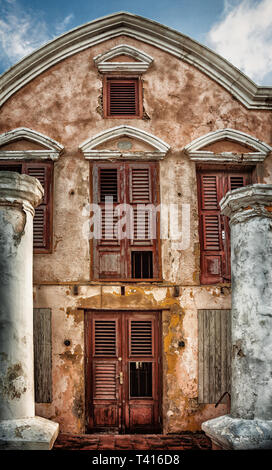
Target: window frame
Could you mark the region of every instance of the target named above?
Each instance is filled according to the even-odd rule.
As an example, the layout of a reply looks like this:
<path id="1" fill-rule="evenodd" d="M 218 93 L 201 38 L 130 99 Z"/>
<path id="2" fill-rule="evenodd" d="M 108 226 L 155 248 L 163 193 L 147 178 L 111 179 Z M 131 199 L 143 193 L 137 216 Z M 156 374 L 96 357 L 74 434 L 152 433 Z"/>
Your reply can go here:
<path id="1" fill-rule="evenodd" d="M 151 282 L 162 282 L 162 276 L 161 248 L 160 237 L 160 211 L 156 211 L 156 238 L 154 241 L 154 248 L 147 243 L 146 245 L 134 246 L 129 240 L 125 239 L 124 247 L 126 262 L 127 275 L 118 277 L 107 278 L 99 277 L 99 273 L 95 276 L 95 255 L 94 250 L 97 249 L 97 243 L 92 237 L 89 242 L 90 246 L 90 279 L 99 282 Z M 131 278 L 131 255 L 132 251 L 153 251 L 153 277 L 151 278 Z M 92 202 L 96 202 L 94 199 L 94 193 L 100 185 L 98 181 L 94 185 L 94 168 L 97 166 L 96 170 L 98 175 L 100 166 L 107 167 L 107 166 L 112 167 L 116 165 L 118 169 L 119 162 L 95 161 L 97 162 L 90 162 L 90 193 Z M 156 205 L 160 204 L 159 177 L 159 166 L 157 161 L 141 161 L 138 165 L 154 165 L 155 173 L 155 177 L 153 183 L 153 190 L 154 204 Z M 126 198 L 129 198 L 130 189 L 128 184 L 129 180 L 129 167 L 124 170 L 124 180 L 118 184 L 118 191 L 125 192 L 124 184 L 127 188 Z M 134 161 L 126 161 L 125 163 L 131 165 L 138 164 Z M 116 205 L 124 203 L 121 200 Z M 129 203 L 129 199 L 125 202 Z M 119 188 L 121 184 L 122 189 Z M 157 271 L 156 277 L 154 275 Z"/>
<path id="2" fill-rule="evenodd" d="M 225 283 L 229 284 L 231 280 L 230 249 L 230 229 L 227 217 L 221 214 L 219 203 L 220 199 L 229 191 L 230 179 L 230 175 L 243 175 L 246 181 L 246 185 L 253 184 L 255 179 L 256 167 L 252 166 L 245 166 L 241 167 L 230 165 L 218 165 L 214 166 L 208 165 L 198 165 L 196 169 L 197 195 L 198 217 L 198 226 L 200 250 L 200 285 L 213 285 Z M 220 178 L 220 185 L 216 179 L 217 189 L 217 200 L 218 208 L 215 210 L 207 210 L 207 212 L 217 212 L 219 217 L 218 233 L 220 248 L 217 250 L 205 249 L 205 238 L 204 217 L 205 211 L 202 205 L 203 188 L 201 182 L 202 175 L 215 175 Z M 209 274 L 207 268 L 205 271 L 206 261 L 209 256 L 220 258 L 220 274 Z M 224 231 L 224 238 L 221 231 Z"/>
<path id="3" fill-rule="evenodd" d="M 50 160 L 45 160 L 41 161 L 33 160 L 27 159 L 29 160 L 8 160 L 0 159 L 0 172 L 1 170 L 1 166 L 8 166 L 21 167 L 21 174 L 27 174 L 27 168 L 32 166 L 41 167 L 49 167 L 49 179 L 47 191 L 47 203 L 42 202 L 39 206 L 44 206 L 46 211 L 48 214 L 48 225 L 46 228 L 46 233 L 45 237 L 46 241 L 46 247 L 34 247 L 34 238 L 33 241 L 33 254 L 52 254 L 53 228 L 53 193 L 54 171 L 54 162 Z"/>
<path id="4" fill-rule="evenodd" d="M 119 75 L 115 75 L 111 74 L 109 75 L 104 75 L 103 80 L 103 114 L 104 118 L 109 119 L 142 119 L 143 115 L 143 89 L 142 80 L 139 75 L 124 75 L 126 74 Z M 109 92 L 109 84 L 111 80 L 129 81 L 133 81 L 137 82 L 136 85 L 136 104 L 137 114 L 131 115 L 128 114 L 112 115 L 109 112 L 109 105 L 110 101 Z"/>

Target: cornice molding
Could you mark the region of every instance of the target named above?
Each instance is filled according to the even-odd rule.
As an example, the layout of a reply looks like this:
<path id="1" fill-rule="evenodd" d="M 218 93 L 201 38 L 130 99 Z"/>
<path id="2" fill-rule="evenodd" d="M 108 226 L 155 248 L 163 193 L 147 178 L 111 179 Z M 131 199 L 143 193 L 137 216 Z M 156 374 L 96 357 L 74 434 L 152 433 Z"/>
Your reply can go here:
<path id="1" fill-rule="evenodd" d="M 7 132 L 0 135 L 0 147 L 8 144 L 22 139 L 30 141 L 48 148 L 43 150 L 0 150 L 0 159 L 5 159 L 9 160 L 14 159 L 23 160 L 32 159 L 36 159 L 40 160 L 47 159 L 57 160 L 64 147 L 53 139 L 38 132 L 28 128 L 20 127 Z"/>
<path id="2" fill-rule="evenodd" d="M 255 184 L 253 185 L 247 186 L 228 192 L 220 202 L 221 213 L 231 218 L 229 223 L 234 224 L 245 221 L 254 217 L 259 216 L 272 219 L 272 185 L 266 184 Z"/>
<path id="3" fill-rule="evenodd" d="M 144 73 L 149 67 L 153 61 L 153 58 L 145 53 L 134 47 L 130 46 L 126 44 L 122 44 L 112 48 L 108 51 L 100 54 L 93 59 L 95 64 L 98 68 L 99 72 L 104 73 L 120 71 L 124 72 L 139 73 Z M 137 62 L 132 61 L 130 62 L 107 62 L 112 59 L 121 55 L 129 56 L 137 60 Z"/>
<path id="4" fill-rule="evenodd" d="M 197 162 L 204 162 L 223 163 L 230 162 L 237 163 L 241 162 L 251 164 L 262 162 L 272 149 L 269 145 L 250 135 L 234 129 L 224 128 L 204 135 L 196 139 L 184 147 L 184 153 L 189 156 L 190 160 Z M 231 141 L 254 149 L 254 152 L 239 153 L 233 152 L 227 152 L 215 153 L 211 151 L 201 150 L 203 147 L 224 140 Z"/>
<path id="5" fill-rule="evenodd" d="M 116 127 L 108 129 L 99 133 L 83 142 L 79 147 L 86 159 L 98 159 L 96 158 L 104 159 L 113 158 L 145 159 L 163 159 L 170 148 L 171 147 L 159 138 L 145 131 L 126 125 L 121 125 Z M 96 147 L 110 140 L 125 136 L 145 142 L 154 148 L 154 151 L 128 152 L 124 152 L 112 150 L 98 150 Z"/>
<path id="6" fill-rule="evenodd" d="M 34 208 L 38 206 L 40 203 L 44 194 L 44 190 L 39 180 L 28 175 L 5 171 L 6 172 L 0 172 L 0 205 L 6 205 L 6 204 L 15 206 L 20 205 L 25 209 L 30 211 L 33 217 L 34 215 Z"/>
<path id="7" fill-rule="evenodd" d="M 211 50 L 188 37 L 172 29 L 145 18 L 124 12 L 119 12 L 96 20 L 74 29 L 46 44 L 22 60 L 12 67 L 0 77 L 0 105 L 31 80 L 55 64 L 72 55 L 102 42 L 123 35 L 134 38 L 157 47 L 194 66 L 206 74 L 220 84 L 249 109 L 272 109 L 272 87 L 264 87 L 258 86 L 230 63 Z"/>

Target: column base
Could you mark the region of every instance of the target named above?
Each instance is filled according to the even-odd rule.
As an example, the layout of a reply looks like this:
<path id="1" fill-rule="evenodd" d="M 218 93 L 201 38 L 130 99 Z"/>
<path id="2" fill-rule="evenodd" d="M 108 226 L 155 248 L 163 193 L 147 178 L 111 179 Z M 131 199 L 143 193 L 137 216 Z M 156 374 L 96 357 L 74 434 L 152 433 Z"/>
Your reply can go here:
<path id="1" fill-rule="evenodd" d="M 59 424 L 44 418 L 35 416 L 31 418 L 26 418 L 11 420 L 4 420 L 0 421 L 0 450 L 51 450 L 59 432 Z"/>
<path id="2" fill-rule="evenodd" d="M 202 429 L 205 433 L 212 441 L 213 449 L 236 450 L 272 449 L 272 420 L 260 420 L 262 419 L 247 420 L 238 418 L 234 418 L 229 415 L 225 415 L 202 423 Z"/>

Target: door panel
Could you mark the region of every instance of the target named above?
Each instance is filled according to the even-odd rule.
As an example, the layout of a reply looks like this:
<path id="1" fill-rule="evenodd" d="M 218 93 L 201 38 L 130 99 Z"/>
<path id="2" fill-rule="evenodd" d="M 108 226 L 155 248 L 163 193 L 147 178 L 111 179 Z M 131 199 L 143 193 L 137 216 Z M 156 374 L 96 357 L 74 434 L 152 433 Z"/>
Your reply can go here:
<path id="1" fill-rule="evenodd" d="M 87 354 L 86 369 L 86 377 L 87 381 L 86 394 L 88 417 L 88 432 L 125 432 L 129 433 L 144 432 L 160 432 L 160 367 L 160 314 L 156 312 L 139 313 L 135 312 L 86 312 L 86 350 Z"/>
<path id="2" fill-rule="evenodd" d="M 91 413 L 89 413 L 89 425 L 94 429 L 108 432 L 119 429 L 120 423 L 119 415 L 120 387 L 117 378 L 120 372 L 120 365 L 118 359 L 120 352 L 120 319 L 118 315 L 114 314 L 110 316 L 94 313 L 89 317 L 86 330 L 87 362 L 87 394 L 92 397 L 92 404 Z"/>

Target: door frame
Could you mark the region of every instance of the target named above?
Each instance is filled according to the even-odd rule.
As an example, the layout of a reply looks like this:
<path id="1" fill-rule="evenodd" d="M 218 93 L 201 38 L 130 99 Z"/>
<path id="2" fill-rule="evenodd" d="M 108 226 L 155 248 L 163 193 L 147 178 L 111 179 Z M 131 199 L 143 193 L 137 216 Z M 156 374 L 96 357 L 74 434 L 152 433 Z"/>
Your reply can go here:
<path id="1" fill-rule="evenodd" d="M 90 434 L 97 431 L 92 430 L 89 425 L 89 421 L 92 391 L 92 385 L 90 380 L 88 380 L 89 373 L 88 368 L 89 366 L 88 361 L 90 357 L 90 345 L 88 340 L 89 334 L 88 324 L 89 320 L 89 315 L 93 313 L 102 313 L 109 314 L 117 311 L 121 313 L 137 313 L 142 314 L 150 312 L 154 313 L 156 312 L 158 316 L 158 358 L 159 358 L 157 371 L 158 377 L 158 403 L 159 423 L 160 429 L 155 431 L 158 433 L 163 433 L 163 349 L 162 326 L 162 309 L 151 308 L 147 309 L 136 309 L 130 308 L 122 309 L 88 308 L 84 308 L 84 368 L 85 402 L 85 433 Z"/>

